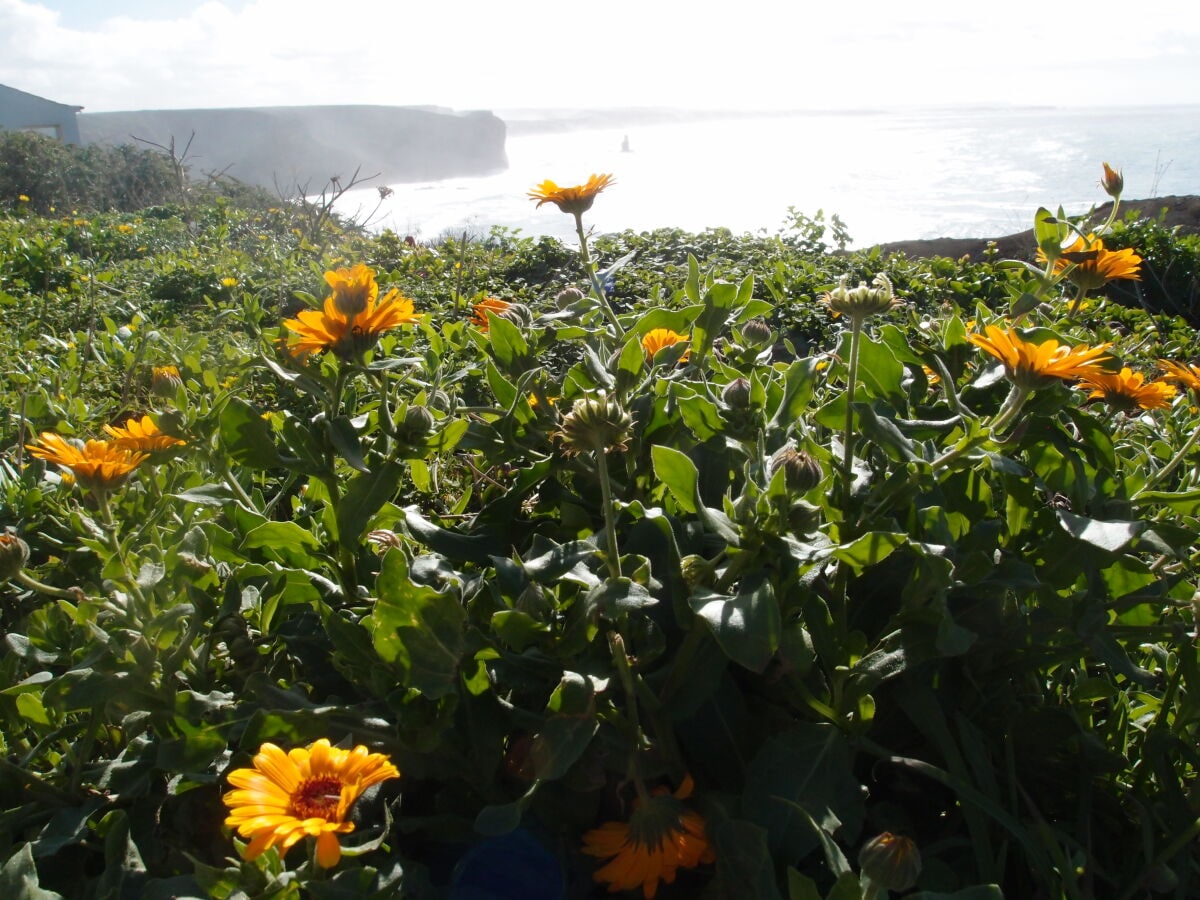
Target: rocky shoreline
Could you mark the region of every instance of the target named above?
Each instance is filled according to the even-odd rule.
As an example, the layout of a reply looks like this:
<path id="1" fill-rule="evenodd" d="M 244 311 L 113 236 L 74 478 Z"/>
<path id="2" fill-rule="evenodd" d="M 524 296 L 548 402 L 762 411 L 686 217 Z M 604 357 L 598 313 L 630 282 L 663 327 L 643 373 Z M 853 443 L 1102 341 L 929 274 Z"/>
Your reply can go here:
<path id="1" fill-rule="evenodd" d="M 885 253 L 899 252 L 914 257 L 942 256 L 957 259 L 967 256 L 974 261 L 982 259 L 989 246 L 994 244 L 1000 258 L 1029 259 L 1034 255 L 1036 244 L 1031 230 L 996 238 L 942 238 L 893 242 L 876 245 Z M 1144 217 L 1155 217 L 1165 209 L 1164 222 L 1168 227 L 1178 227 L 1182 234 L 1200 233 L 1200 196 L 1169 196 L 1139 200 L 1122 200 L 1119 218 L 1134 210 Z M 1097 207 L 1095 219 L 1102 222 L 1113 206 L 1110 202 Z"/>

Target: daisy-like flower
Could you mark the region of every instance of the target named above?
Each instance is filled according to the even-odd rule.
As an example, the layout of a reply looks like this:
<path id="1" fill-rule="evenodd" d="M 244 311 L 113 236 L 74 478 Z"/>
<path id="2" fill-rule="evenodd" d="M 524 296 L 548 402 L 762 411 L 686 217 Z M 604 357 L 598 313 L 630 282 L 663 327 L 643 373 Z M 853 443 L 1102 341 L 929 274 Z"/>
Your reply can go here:
<path id="1" fill-rule="evenodd" d="M 355 825 L 346 819 L 353 805 L 369 787 L 400 774 L 385 754 L 371 753 L 361 744 L 350 750 L 335 748 L 324 737 L 306 748 L 296 748 L 286 752 L 274 744 L 264 743 L 253 759 L 253 768 L 235 769 L 227 778 L 234 788 L 222 797 L 231 812 L 224 822 L 250 841 L 242 856 L 250 861 L 277 845 L 283 854 L 306 835 L 316 838 L 316 862 L 327 869 L 339 863 L 342 848 L 336 835 L 353 832 Z"/>
<path id="2" fill-rule="evenodd" d="M 149 415 L 145 415 L 140 420 L 135 417 L 129 418 L 124 427 L 105 425 L 104 430 L 113 438 L 112 445 L 121 449 L 148 452 L 165 450 L 185 445 L 186 441 L 163 432 Z"/>
<path id="3" fill-rule="evenodd" d="M 1200 395 L 1200 366 L 1188 363 L 1181 363 L 1160 358 L 1159 363 L 1166 371 L 1164 379 L 1175 383 Z"/>
<path id="4" fill-rule="evenodd" d="M 870 286 L 860 281 L 857 287 L 853 288 L 848 287 L 848 275 L 842 275 L 836 288 L 822 294 L 821 299 L 835 315 L 845 315 L 860 326 L 867 317 L 886 312 L 902 304 L 896 297 L 890 280 L 884 273 L 879 273 L 873 279 Z"/>
<path id="5" fill-rule="evenodd" d="M 993 325 L 986 325 L 986 335 L 968 334 L 967 339 L 1003 363 L 1006 375 L 1014 384 L 1028 390 L 1046 386 L 1054 379 L 1074 379 L 1084 377 L 1100 370 L 1099 364 L 1108 358 L 1104 353 L 1112 344 L 1106 343 L 1093 347 L 1086 346 L 1068 347 L 1053 339 L 1037 344 L 1023 340 L 1014 329 L 1003 330 Z"/>
<path id="6" fill-rule="evenodd" d="M 1163 381 L 1146 381 L 1142 373 L 1123 367 L 1119 373 L 1098 370 L 1082 377 L 1077 387 L 1090 391 L 1088 399 L 1098 399 L 1117 409 L 1128 412 L 1137 409 L 1149 410 L 1169 407 L 1171 398 L 1178 392 L 1174 386 Z"/>
<path id="7" fill-rule="evenodd" d="M 655 356 L 661 349 L 691 340 L 686 336 L 666 328 L 656 328 L 649 331 L 643 336 L 641 342 L 649 362 L 653 362 Z M 686 350 L 680 358 L 680 362 L 685 361 L 690 354 L 690 350 Z"/>
<path id="8" fill-rule="evenodd" d="M 532 189 L 528 194 L 529 199 L 536 200 L 538 208 L 547 202 L 554 203 L 561 211 L 578 216 L 590 209 L 596 196 L 614 182 L 613 176 L 609 174 L 592 174 L 584 185 L 561 187 L 551 180 L 546 180 Z"/>
<path id="9" fill-rule="evenodd" d="M 285 320 L 282 325 L 299 338 L 286 345 L 292 354 L 302 357 L 314 352 L 330 350 L 343 359 L 352 359 L 374 346 L 381 332 L 400 325 L 417 321 L 412 300 L 403 296 L 394 288 L 380 299 L 373 272 L 365 266 L 358 265 L 350 269 L 341 269 L 326 273 L 326 279 L 335 292 L 325 300 L 323 310 L 303 310 L 294 318 Z"/>
<path id="10" fill-rule="evenodd" d="M 1114 251 L 1106 250 L 1102 240 L 1094 235 L 1089 235 L 1086 239 L 1079 237 L 1070 245 L 1063 250 L 1062 254 L 1055 262 L 1055 274 L 1066 274 L 1067 279 L 1084 291 L 1095 290 L 1105 285 L 1108 281 L 1117 279 L 1140 280 L 1141 257 L 1131 248 Z M 1039 248 L 1038 259 L 1045 263 L 1045 254 Z"/>
<path id="11" fill-rule="evenodd" d="M 487 311 L 500 315 L 511 307 L 512 303 L 496 298 L 488 297 L 472 306 L 474 313 L 470 322 L 484 331 L 488 330 L 488 324 Z"/>
<path id="12" fill-rule="evenodd" d="M 56 464 L 68 470 L 83 488 L 95 491 L 105 491 L 119 486 L 137 466 L 149 457 L 146 453 L 116 446 L 113 442 L 101 440 L 89 440 L 82 444 L 70 442 L 56 433 L 42 432 L 37 443 L 26 445 L 33 456 Z"/>
<path id="13" fill-rule="evenodd" d="M 694 788 L 689 775 L 673 794 L 662 787 L 643 802 L 637 802 L 628 822 L 607 822 L 583 835 L 585 854 L 609 861 L 593 873 L 593 881 L 609 884 L 609 892 L 641 888 L 645 900 L 656 897 L 659 882 L 672 883 L 679 868 L 692 868 L 715 860 L 715 853 L 707 838 L 704 817 L 682 804 Z"/>

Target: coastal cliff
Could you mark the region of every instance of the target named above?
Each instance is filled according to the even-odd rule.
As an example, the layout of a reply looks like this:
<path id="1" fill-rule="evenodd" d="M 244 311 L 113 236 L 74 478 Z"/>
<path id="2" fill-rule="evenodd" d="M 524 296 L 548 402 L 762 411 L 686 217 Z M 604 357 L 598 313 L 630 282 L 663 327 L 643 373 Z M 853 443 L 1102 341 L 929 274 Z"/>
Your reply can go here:
<path id="1" fill-rule="evenodd" d="M 361 177 L 374 176 L 373 185 L 495 173 L 507 167 L 505 148 L 506 126 L 502 120 L 487 111 L 458 112 L 441 108 L 374 106 L 299 106 L 285 107 L 130 111 L 80 114 L 78 120 L 82 142 L 112 145 L 135 143 L 135 138 L 168 147 L 173 138 L 177 154 L 192 140 L 185 162 L 194 177 L 220 172 L 241 181 L 292 195 L 300 190 L 319 191 L 334 175 L 347 183 L 357 168 Z"/>

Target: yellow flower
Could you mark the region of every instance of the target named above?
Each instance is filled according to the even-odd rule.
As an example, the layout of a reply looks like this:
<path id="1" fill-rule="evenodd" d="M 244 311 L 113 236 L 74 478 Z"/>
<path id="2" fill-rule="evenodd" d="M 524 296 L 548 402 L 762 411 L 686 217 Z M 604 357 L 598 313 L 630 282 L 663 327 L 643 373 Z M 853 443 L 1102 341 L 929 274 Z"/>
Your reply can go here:
<path id="1" fill-rule="evenodd" d="M 164 433 L 149 415 L 145 415 L 139 420 L 134 417 L 129 418 L 124 427 L 104 426 L 104 430 L 113 438 L 112 445 L 122 449 L 147 452 L 164 450 L 185 445 L 186 441 Z"/>
<path id="2" fill-rule="evenodd" d="M 1124 367 L 1117 373 L 1098 370 L 1082 377 L 1077 387 L 1090 391 L 1088 399 L 1098 399 L 1120 410 L 1129 411 L 1140 408 L 1145 410 L 1169 407 L 1171 398 L 1176 394 L 1176 387 L 1161 381 L 1145 382 L 1143 373 L 1134 373 L 1129 367 Z"/>
<path id="3" fill-rule="evenodd" d="M 239 282 L 237 278 L 233 277 L 226 277 L 221 279 L 221 285 L 226 288 L 231 288 L 237 286 Z"/>
<path id="4" fill-rule="evenodd" d="M 135 226 L 126 223 L 122 223 L 117 226 L 117 231 L 123 234 L 128 234 L 133 232 L 136 230 Z"/>
<path id="5" fill-rule="evenodd" d="M 1103 169 L 1103 177 L 1101 181 L 1101 185 L 1107 194 L 1115 199 L 1119 198 L 1123 190 L 1124 183 L 1122 173 L 1114 169 L 1106 162 L 1102 163 Z"/>
<path id="6" fill-rule="evenodd" d="M 593 881 L 609 884 L 609 892 L 641 888 L 645 900 L 656 897 L 659 882 L 672 883 L 679 868 L 692 868 L 715 860 L 715 853 L 708 840 L 703 817 L 680 802 L 691 794 L 693 783 L 689 775 L 674 794 L 661 788 L 643 802 L 637 802 L 628 822 L 607 822 L 583 835 L 583 853 L 609 861 L 593 873 Z"/>
<path id="7" fill-rule="evenodd" d="M 488 321 L 486 313 L 490 311 L 494 314 L 498 315 L 509 309 L 513 304 L 497 298 L 488 297 L 473 306 L 474 314 L 470 322 L 484 331 L 488 330 Z"/>
<path id="8" fill-rule="evenodd" d="M 1089 235 L 1086 240 L 1080 236 L 1069 246 L 1064 249 L 1062 254 L 1055 262 L 1055 273 L 1061 274 L 1082 290 L 1094 290 L 1115 279 L 1140 280 L 1140 266 L 1143 260 L 1131 248 L 1115 251 L 1106 250 L 1102 240 L 1094 235 Z M 1039 249 L 1037 254 L 1039 261 L 1045 262 L 1045 254 Z"/>
<path id="9" fill-rule="evenodd" d="M 81 445 L 69 442 L 60 435 L 50 432 L 43 432 L 36 444 L 25 445 L 34 456 L 68 469 L 81 486 L 87 489 L 102 491 L 119 486 L 139 464 L 148 458 L 146 453 L 119 447 L 113 443 L 101 440 L 89 440 Z"/>
<path id="10" fill-rule="evenodd" d="M 1007 377 L 1016 384 L 1026 389 L 1034 389 L 1049 384 L 1051 379 L 1072 379 L 1084 377 L 1099 370 L 1099 363 L 1109 358 L 1102 354 L 1112 345 L 1108 342 L 1095 347 L 1084 346 L 1068 347 L 1053 339 L 1037 344 L 1025 341 L 1010 327 L 1006 332 L 993 325 L 986 325 L 986 335 L 968 334 L 967 339 L 1003 363 Z"/>
<path id="11" fill-rule="evenodd" d="M 333 291 L 333 298 L 339 312 L 348 317 L 362 313 L 369 305 L 373 305 L 378 300 L 378 287 L 374 272 L 362 263 L 349 268 L 339 268 L 325 273 L 325 279 Z"/>
<path id="12" fill-rule="evenodd" d="M 373 346 L 382 332 L 393 327 L 417 321 L 412 300 L 402 296 L 395 287 L 380 299 L 373 272 L 360 264 L 352 269 L 343 269 L 326 273 L 326 279 L 335 292 L 325 300 L 323 310 L 303 310 L 295 318 L 284 320 L 283 325 L 300 338 L 287 346 L 291 353 L 302 356 L 318 351 L 331 350 L 342 359 L 354 358 Z M 356 308 L 359 301 L 363 305 L 354 312 L 347 311 Z"/>
<path id="13" fill-rule="evenodd" d="M 592 174 L 586 184 L 569 187 L 561 187 L 551 180 L 546 180 L 532 189 L 528 194 L 529 199 L 536 200 L 538 208 L 546 202 L 554 203 L 560 210 L 577 216 L 591 208 L 596 195 L 615 182 L 611 174 Z"/>
<path id="14" fill-rule="evenodd" d="M 664 328 L 656 328 L 649 331 L 643 336 L 641 342 L 647 357 L 648 361 L 652 362 L 659 351 L 667 347 L 683 342 L 688 342 L 689 338 L 670 329 Z M 685 361 L 690 354 L 690 350 L 686 350 L 680 358 L 680 362 Z"/>
<path id="15" fill-rule="evenodd" d="M 350 750 L 334 748 L 324 737 L 306 748 L 296 748 L 286 753 L 274 744 L 264 743 L 253 759 L 254 767 L 231 771 L 227 779 L 234 788 L 222 797 L 231 812 L 224 822 L 250 841 L 242 855 L 250 861 L 278 844 L 283 853 L 305 836 L 316 837 L 316 863 L 327 868 L 337 864 L 342 853 L 336 834 L 353 832 L 355 825 L 346 819 L 354 802 L 371 786 L 400 774 L 385 754 L 371 753 L 362 745 Z"/>
<path id="16" fill-rule="evenodd" d="M 17 197 L 20 202 L 28 202 L 31 200 L 27 195 L 21 194 Z"/>
<path id="17" fill-rule="evenodd" d="M 1172 381 L 1200 395 L 1200 365 L 1180 363 L 1170 360 L 1160 359 L 1159 363 L 1166 371 L 1164 378 L 1168 381 Z"/>

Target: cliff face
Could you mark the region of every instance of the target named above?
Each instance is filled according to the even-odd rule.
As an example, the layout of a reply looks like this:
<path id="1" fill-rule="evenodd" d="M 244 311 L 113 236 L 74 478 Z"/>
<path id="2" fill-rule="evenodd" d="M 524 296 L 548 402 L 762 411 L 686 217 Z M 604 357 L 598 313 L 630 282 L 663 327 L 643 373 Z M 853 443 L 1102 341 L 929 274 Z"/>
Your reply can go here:
<path id="1" fill-rule="evenodd" d="M 489 174 L 506 169 L 505 123 L 489 111 L 461 112 L 430 108 L 373 106 L 300 106 L 252 108 L 141 111 L 80 114 L 78 119 L 82 142 L 113 145 L 135 143 L 134 137 L 166 146 L 173 140 L 179 154 L 195 133 L 185 162 L 194 176 L 222 171 L 238 180 L 293 195 L 299 188 L 317 192 L 335 175 L 346 184 L 357 168 L 361 177 L 379 175 L 370 183 L 381 184 Z"/>

